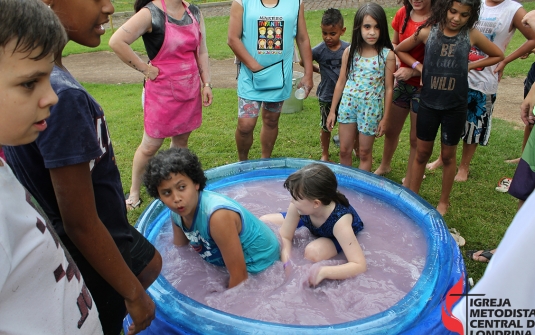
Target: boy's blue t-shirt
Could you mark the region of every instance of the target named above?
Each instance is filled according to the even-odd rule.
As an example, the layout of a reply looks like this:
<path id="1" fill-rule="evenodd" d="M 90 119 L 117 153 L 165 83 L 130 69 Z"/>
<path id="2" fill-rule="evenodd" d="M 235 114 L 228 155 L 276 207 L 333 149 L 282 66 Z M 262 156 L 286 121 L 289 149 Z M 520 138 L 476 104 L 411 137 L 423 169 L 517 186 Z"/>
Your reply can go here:
<path id="1" fill-rule="evenodd" d="M 204 260 L 212 264 L 220 266 L 226 266 L 221 253 L 211 236 L 209 223 L 211 217 L 214 212 L 220 209 L 227 209 L 235 212 L 239 214 L 242 221 L 242 228 L 239 236 L 248 272 L 253 274 L 262 271 L 280 259 L 280 248 L 278 240 L 274 232 L 263 222 L 258 219 L 250 212 L 237 202 L 223 195 L 205 190 L 200 192 L 197 206 L 192 225 L 189 230 L 183 226 L 181 216 L 171 211 L 171 217 L 173 224 L 177 225 L 185 234 L 194 250 L 196 250 Z"/>
<path id="2" fill-rule="evenodd" d="M 323 40 L 312 49 L 312 54 L 313 60 L 317 62 L 320 68 L 321 80 L 318 86 L 316 94 L 319 100 L 323 102 L 331 102 L 333 95 L 336 83 L 340 74 L 340 71 L 342 63 L 342 57 L 345 50 L 350 44 L 344 41 L 340 41 L 341 45 L 339 49 L 335 51 L 330 50 Z"/>

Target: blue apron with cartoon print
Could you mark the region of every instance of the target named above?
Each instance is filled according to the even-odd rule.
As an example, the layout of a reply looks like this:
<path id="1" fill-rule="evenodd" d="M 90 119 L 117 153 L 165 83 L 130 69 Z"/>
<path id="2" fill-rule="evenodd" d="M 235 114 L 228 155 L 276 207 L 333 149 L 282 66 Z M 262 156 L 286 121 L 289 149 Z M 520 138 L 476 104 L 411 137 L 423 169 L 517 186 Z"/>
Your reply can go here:
<path id="1" fill-rule="evenodd" d="M 292 86 L 294 40 L 296 35 L 300 1 L 279 1 L 275 7 L 271 8 L 265 7 L 261 0 L 243 0 L 243 26 L 242 41 L 250 55 L 258 61 L 264 68 L 258 72 L 253 72 L 241 63 L 238 79 L 238 96 L 244 99 L 259 101 L 276 102 L 285 100 L 290 97 Z"/>

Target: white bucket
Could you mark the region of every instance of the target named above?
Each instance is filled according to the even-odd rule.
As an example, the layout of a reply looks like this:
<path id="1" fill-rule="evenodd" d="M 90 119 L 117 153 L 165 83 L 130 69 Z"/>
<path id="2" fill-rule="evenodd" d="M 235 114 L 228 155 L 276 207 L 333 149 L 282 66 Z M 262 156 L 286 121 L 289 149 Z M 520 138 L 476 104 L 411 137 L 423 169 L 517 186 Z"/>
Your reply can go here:
<path id="1" fill-rule="evenodd" d="M 300 99 L 295 98 L 295 92 L 299 83 L 301 79 L 304 75 L 304 73 L 297 71 L 293 71 L 292 82 L 292 90 L 289 98 L 285 100 L 282 109 L 282 113 L 288 113 L 286 114 L 298 112 L 303 110 L 303 100 L 298 100 Z"/>

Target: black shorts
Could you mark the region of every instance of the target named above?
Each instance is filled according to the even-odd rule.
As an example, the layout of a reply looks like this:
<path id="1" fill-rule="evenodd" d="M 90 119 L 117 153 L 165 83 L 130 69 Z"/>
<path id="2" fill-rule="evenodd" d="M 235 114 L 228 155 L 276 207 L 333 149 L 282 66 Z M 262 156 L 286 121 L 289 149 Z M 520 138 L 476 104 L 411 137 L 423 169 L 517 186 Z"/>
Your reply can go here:
<path id="1" fill-rule="evenodd" d="M 320 124 L 321 128 L 324 132 L 330 132 L 327 127 L 327 119 L 330 112 L 332 102 L 329 102 L 319 101 L 321 120 Z M 338 116 L 338 105 L 336 111 L 335 109 L 335 114 L 336 116 L 334 124 L 336 125 L 336 120 Z"/>
<path id="2" fill-rule="evenodd" d="M 65 246 L 78 268 L 94 300 L 99 313 L 99 317 L 104 333 L 104 334 L 117 335 L 122 331 L 122 321 L 126 314 L 126 308 L 124 298 L 104 280 L 83 256 L 70 240 L 67 237 L 64 241 Z M 134 227 L 130 226 L 130 230 L 133 237 L 132 243 L 128 241 L 118 246 L 119 250 L 125 261 L 135 275 L 138 276 L 154 257 L 156 250 L 154 246 L 141 234 Z"/>
<path id="3" fill-rule="evenodd" d="M 519 162 L 514 175 L 508 191 L 509 194 L 518 199 L 524 201 L 528 198 L 535 189 L 535 173 L 530 166 L 525 160 L 521 158 Z"/>
<path id="4" fill-rule="evenodd" d="M 463 133 L 466 120 L 466 107 L 460 109 L 446 110 L 439 110 L 427 108 L 420 104 L 418 111 L 417 124 L 416 128 L 417 134 L 417 138 L 423 141 L 434 141 L 439 127 L 441 128 L 441 143 L 450 146 L 454 146 L 458 144 Z"/>

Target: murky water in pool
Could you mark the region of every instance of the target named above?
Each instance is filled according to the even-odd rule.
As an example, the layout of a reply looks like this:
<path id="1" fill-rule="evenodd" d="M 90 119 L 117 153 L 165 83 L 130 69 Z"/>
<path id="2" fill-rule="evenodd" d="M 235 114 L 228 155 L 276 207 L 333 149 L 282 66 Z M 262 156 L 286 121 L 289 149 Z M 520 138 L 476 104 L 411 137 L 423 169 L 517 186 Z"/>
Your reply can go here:
<path id="1" fill-rule="evenodd" d="M 291 258 L 295 265 L 289 277 L 285 277 L 281 261 L 259 274 L 250 276 L 246 282 L 230 290 L 226 289 L 228 275 L 225 269 L 208 264 L 190 247 L 175 247 L 172 243 L 172 232 L 170 223 L 164 225 L 156 242 L 156 246 L 163 256 L 164 262 L 162 274 L 181 293 L 208 306 L 233 314 L 254 319 L 278 323 L 308 325 L 326 325 L 346 322 L 366 317 L 388 309 L 407 294 L 419 278 L 425 262 L 426 244 L 422 231 L 397 209 L 372 197 L 341 188 L 364 222 L 364 229 L 356 236 L 366 256 L 368 268 L 367 272 L 346 280 L 325 280 L 316 288 L 308 287 L 308 276 L 317 266 L 337 264 L 346 262 L 343 252 L 333 259 L 314 264 L 304 258 L 304 248 L 313 238 L 306 228 L 296 230 Z M 284 177 L 265 180 L 248 182 L 217 191 L 237 200 L 257 216 L 274 212 L 286 211 L 291 196 L 283 187 Z M 277 226 L 269 224 L 278 236 Z"/>

